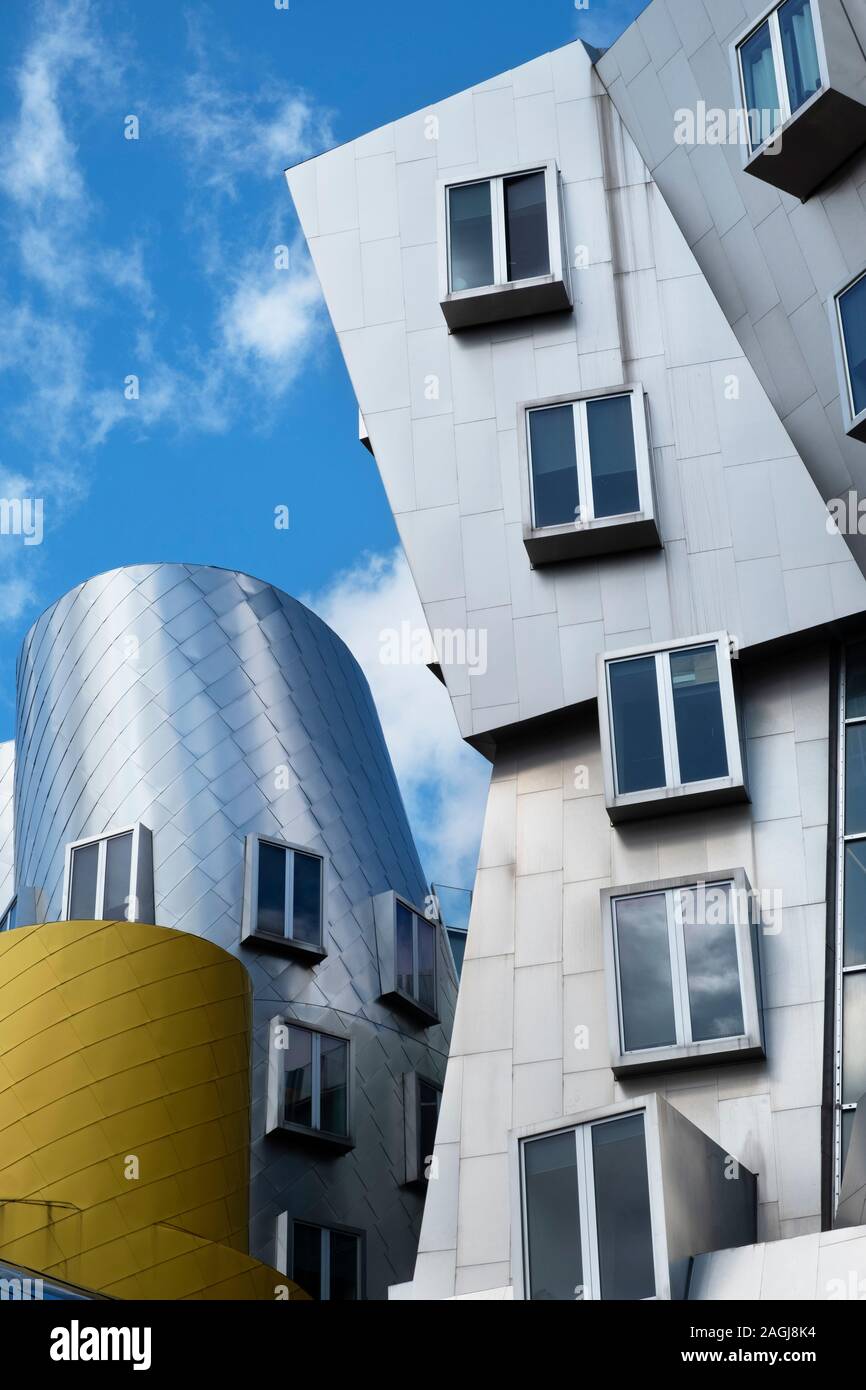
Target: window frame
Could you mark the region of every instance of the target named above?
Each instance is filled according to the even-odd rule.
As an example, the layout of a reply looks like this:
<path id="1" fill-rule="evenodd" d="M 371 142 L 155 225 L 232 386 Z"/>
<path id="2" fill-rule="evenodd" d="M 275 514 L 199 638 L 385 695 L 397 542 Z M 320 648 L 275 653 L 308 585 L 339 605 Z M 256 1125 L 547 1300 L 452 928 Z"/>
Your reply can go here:
<path id="1" fill-rule="evenodd" d="M 421 1099 L 421 1084 L 426 1085 L 438 1092 L 437 1125 L 442 1112 L 442 1103 L 444 1084 L 426 1073 L 411 1071 L 403 1074 L 405 1185 L 415 1185 L 426 1186 L 425 1160 L 433 1155 L 425 1155 L 422 1150 Z"/>
<path id="2" fill-rule="evenodd" d="M 866 443 L 866 406 L 856 413 L 845 331 L 842 315 L 842 300 L 847 292 L 853 289 L 866 279 L 866 265 L 852 277 L 848 276 L 831 295 L 828 301 L 828 308 L 833 339 L 843 419 L 845 434 Z"/>
<path id="3" fill-rule="evenodd" d="M 792 112 L 789 82 L 782 43 L 779 13 L 787 0 L 774 0 L 735 42 L 732 47 L 737 90 L 743 115 L 747 157 L 749 161 L 767 153 L 771 146 L 778 145 L 788 124 L 799 118 L 812 103 L 821 99 L 826 93 L 830 84 L 820 9 L 815 0 L 809 0 L 821 82 L 821 87 Z M 765 24 L 769 28 L 781 122 L 768 137 L 753 146 L 748 116 L 749 110 L 742 60 L 742 48 Z"/>
<path id="4" fill-rule="evenodd" d="M 130 859 L 129 904 L 135 907 L 135 915 L 120 920 L 148 923 L 155 915 L 155 889 L 153 871 L 152 831 L 140 821 L 97 835 L 93 835 L 65 844 L 63 895 L 63 921 L 70 921 L 73 862 L 76 851 L 95 844 L 99 846 L 97 869 L 97 883 L 94 921 L 117 920 L 104 918 L 100 915 L 104 909 L 105 877 L 108 841 L 132 833 L 132 842 Z M 145 895 L 140 891 L 143 884 L 149 890 Z M 146 907 L 150 908 L 150 914 L 143 914 Z"/>
<path id="5" fill-rule="evenodd" d="M 606 808 L 612 823 L 664 811 L 678 811 L 686 802 L 695 805 L 749 800 L 738 702 L 734 684 L 731 637 L 725 632 L 716 632 L 660 644 L 656 643 L 597 655 L 597 672 L 600 736 L 604 770 Z M 715 646 L 728 770 L 726 776 L 685 783 L 681 780 L 677 743 L 674 700 L 669 657 L 676 653 L 709 646 Z M 617 784 L 615 736 L 613 726 L 613 702 L 610 689 L 610 666 L 621 662 L 649 656 L 655 657 L 657 693 L 666 781 L 663 786 L 621 793 Z"/>
<path id="6" fill-rule="evenodd" d="M 330 1025 L 326 1028 L 317 1028 L 281 1013 L 273 1017 L 268 1024 L 268 1076 L 266 1130 L 267 1135 L 282 1133 L 313 1141 L 317 1144 L 346 1152 L 354 1148 L 353 1127 L 353 1104 L 354 1048 L 352 1038 L 344 1031 Z M 346 1044 L 346 1134 L 342 1135 L 314 1126 L 305 1126 L 285 1119 L 284 1108 L 286 1049 L 277 1047 L 276 1036 L 278 1027 L 294 1028 L 310 1034 L 313 1039 L 311 1064 L 313 1083 L 311 1097 L 313 1116 L 321 1115 L 321 1041 L 323 1037 Z"/>
<path id="7" fill-rule="evenodd" d="M 438 1010 L 441 984 L 440 957 L 444 927 L 439 917 L 433 918 L 419 908 L 408 898 L 393 889 L 373 897 L 373 910 L 377 944 L 381 994 L 380 998 L 400 1006 L 422 1022 L 423 1026 L 431 1026 L 440 1022 Z M 396 967 L 397 903 L 402 905 L 416 917 L 430 925 L 434 932 L 433 977 L 433 991 L 434 1007 L 432 1011 L 398 985 Z M 413 924 L 413 982 L 417 980 L 418 960 L 418 944 L 417 924 Z M 446 942 L 450 960 L 450 945 Z"/>
<path id="8" fill-rule="evenodd" d="M 330 871 L 330 858 L 319 849 L 263 833 L 252 833 L 245 837 L 244 871 L 244 890 L 241 929 L 241 942 L 259 947 L 268 947 L 314 963 L 325 958 L 328 953 L 326 942 L 327 905 Z M 294 855 L 299 852 L 320 862 L 320 931 L 318 943 L 307 943 L 287 934 L 280 936 L 260 931 L 257 925 L 258 909 L 259 848 L 262 842 L 291 854 L 291 873 L 287 867 L 284 910 L 284 927 L 293 931 Z"/>
<path id="9" fill-rule="evenodd" d="M 17 899 L 17 894 L 14 894 L 0 917 L 0 934 L 15 929 L 17 925 L 16 919 Z"/>
<path id="10" fill-rule="evenodd" d="M 601 889 L 600 898 L 604 938 L 605 984 L 612 1069 L 617 1076 L 723 1062 L 741 1062 L 765 1057 L 758 920 L 751 885 L 744 869 L 737 868 L 698 875 L 688 875 Z M 721 886 L 730 885 L 744 1032 L 723 1038 L 692 1040 L 683 926 L 673 905 L 678 890 Z M 677 1042 L 627 1051 L 623 1022 L 616 906 L 619 901 L 665 894 Z"/>
<path id="11" fill-rule="evenodd" d="M 321 1292 L 325 1282 L 325 1273 L 330 1274 L 330 1239 L 326 1257 L 324 1236 L 333 1234 L 353 1236 L 357 1243 L 357 1264 L 356 1279 L 358 1292 L 356 1301 L 366 1301 L 366 1233 L 363 1229 L 342 1225 L 325 1226 L 320 1222 L 285 1211 L 278 1214 L 276 1221 L 274 1267 L 297 1285 L 294 1273 L 294 1230 L 297 1223 L 319 1230 L 322 1235 L 322 1244 L 320 1274 L 320 1301 L 332 1301 L 330 1297 L 322 1298 Z"/>
<path id="12" fill-rule="evenodd" d="M 573 307 L 565 233 L 565 221 L 560 174 L 556 160 L 542 160 L 507 168 L 483 169 L 462 178 L 439 179 L 437 184 L 438 270 L 440 307 L 451 331 L 476 324 Z M 492 284 L 458 290 L 452 289 L 450 195 L 452 189 L 488 183 L 491 189 L 491 213 L 494 280 Z M 513 281 L 507 279 L 507 234 L 505 216 L 504 185 L 508 180 L 535 173 L 544 173 L 549 270 L 546 274 Z"/>

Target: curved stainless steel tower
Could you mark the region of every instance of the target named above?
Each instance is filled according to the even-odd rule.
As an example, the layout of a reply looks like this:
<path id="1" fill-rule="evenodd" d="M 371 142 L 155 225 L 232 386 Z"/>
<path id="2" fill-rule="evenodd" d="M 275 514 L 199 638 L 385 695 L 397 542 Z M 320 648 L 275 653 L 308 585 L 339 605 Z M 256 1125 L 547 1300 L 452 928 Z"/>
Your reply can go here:
<path id="1" fill-rule="evenodd" d="M 421 1106 L 435 1104 L 444 1069 L 457 983 L 444 931 L 424 918 L 427 889 L 368 685 L 350 652 L 326 625 L 293 598 L 248 575 L 208 567 L 163 564 L 122 568 L 88 580 L 47 609 L 25 638 L 19 664 L 14 806 L 18 923 L 118 915 L 111 880 L 111 838 L 134 832 L 118 854 L 129 917 L 203 937 L 244 962 L 253 986 L 250 1254 L 317 1286 L 313 1295 L 384 1298 L 387 1285 L 411 1276 L 423 1201 L 417 1157 Z M 74 861 L 76 844 L 92 856 Z M 410 930 L 408 967 L 403 931 Z"/>

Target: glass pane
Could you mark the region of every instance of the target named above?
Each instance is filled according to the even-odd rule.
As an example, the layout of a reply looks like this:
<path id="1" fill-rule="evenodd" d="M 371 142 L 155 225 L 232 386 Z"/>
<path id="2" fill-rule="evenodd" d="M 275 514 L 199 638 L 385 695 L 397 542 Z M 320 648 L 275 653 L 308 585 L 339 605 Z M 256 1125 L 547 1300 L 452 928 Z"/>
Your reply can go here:
<path id="1" fill-rule="evenodd" d="M 315 945 L 321 944 L 322 934 L 321 890 L 322 862 L 319 858 L 295 851 L 293 857 L 294 868 L 293 887 L 293 939 Z"/>
<path id="2" fill-rule="evenodd" d="M 650 656 L 612 663 L 609 669 L 613 730 L 618 792 L 623 793 L 666 786 L 666 778 L 660 720 L 655 658 Z"/>
<path id="3" fill-rule="evenodd" d="M 771 136 L 782 122 L 769 24 L 765 23 L 739 48 L 744 82 L 745 98 L 749 121 L 751 148 L 755 149 Z"/>
<path id="4" fill-rule="evenodd" d="M 348 1135 L 348 1045 L 347 1041 L 321 1035 L 321 1129 L 332 1134 L 343 1136 Z"/>
<path id="5" fill-rule="evenodd" d="M 284 1119 L 288 1122 L 311 1128 L 313 1124 L 312 1085 L 313 1076 L 312 1067 L 313 1035 L 307 1030 L 290 1026 L 287 1030 L 287 1043 L 284 1068 L 285 1084 Z"/>
<path id="6" fill-rule="evenodd" d="M 330 1233 L 330 1301 L 355 1301 L 359 1298 L 358 1281 L 358 1239 L 355 1235 L 334 1231 Z"/>
<path id="7" fill-rule="evenodd" d="M 670 653 L 670 661 L 680 774 L 682 784 L 728 775 L 728 766 L 716 651 L 714 646 Z"/>
<path id="8" fill-rule="evenodd" d="M 515 281 L 550 274 L 546 202 L 546 175 L 541 171 L 504 180 L 507 268 L 507 281 Z"/>
<path id="9" fill-rule="evenodd" d="M 821 87 L 821 81 L 810 0 L 786 0 L 779 10 L 779 19 L 783 52 L 791 111 L 795 112 L 812 95 Z"/>
<path id="10" fill-rule="evenodd" d="M 396 914 L 395 967 L 397 988 L 414 998 L 413 933 L 413 914 L 399 900 L 396 905 Z"/>
<path id="11" fill-rule="evenodd" d="M 696 1041 L 741 1036 L 744 1032 L 744 1024 L 732 902 L 728 885 L 710 885 L 704 890 L 692 888 L 681 890 L 679 896 L 685 948 L 692 1037 Z"/>
<path id="12" fill-rule="evenodd" d="M 95 918 L 99 844 L 95 843 L 74 850 L 72 857 L 72 879 L 70 895 L 69 914 L 70 920 L 91 920 Z"/>
<path id="13" fill-rule="evenodd" d="M 842 1057 L 843 1061 L 842 1104 L 856 1104 L 866 1092 L 866 971 L 845 975 L 843 981 L 843 1026 Z"/>
<path id="14" fill-rule="evenodd" d="M 321 1300 L 321 1255 L 322 1233 L 320 1229 L 295 1221 L 293 1231 L 293 1255 L 292 1278 L 313 1299 L 317 1301 Z"/>
<path id="15" fill-rule="evenodd" d="M 845 805 L 845 834 L 857 834 L 866 831 L 866 725 L 851 725 L 846 730 Z"/>
<path id="16" fill-rule="evenodd" d="M 434 924 L 417 917 L 418 929 L 418 1002 L 427 1009 L 435 1013 L 435 970 L 436 930 Z"/>
<path id="17" fill-rule="evenodd" d="M 633 425 L 631 396 L 616 396 L 587 402 L 587 417 L 594 512 L 596 517 L 608 517 L 640 511 Z"/>
<path id="18" fill-rule="evenodd" d="M 256 927 L 258 931 L 281 937 L 285 936 L 285 900 L 286 850 L 263 841 L 259 845 L 258 892 L 257 921 Z"/>
<path id="19" fill-rule="evenodd" d="M 624 1050 L 629 1051 L 671 1045 L 677 1042 L 669 942 L 666 898 L 663 893 L 617 901 L 615 907 L 620 997 Z"/>
<path id="20" fill-rule="evenodd" d="M 449 192 L 450 254 L 450 280 L 452 292 L 492 285 L 495 279 L 493 250 L 490 183 L 485 182 L 451 188 Z"/>
<path id="21" fill-rule="evenodd" d="M 575 523 L 578 517 L 579 492 L 574 425 L 574 409 L 571 404 L 558 407 L 531 411 L 528 415 L 534 507 L 534 523 L 537 528 Z"/>
<path id="22" fill-rule="evenodd" d="M 866 276 L 863 276 L 840 297 L 840 306 L 849 376 L 851 384 L 853 414 L 858 415 L 866 409 Z"/>
<path id="23" fill-rule="evenodd" d="M 643 1118 L 640 1114 L 593 1126 L 592 1143 L 601 1298 L 607 1300 L 638 1300 L 656 1295 Z"/>
<path id="24" fill-rule="evenodd" d="M 866 841 L 847 844 L 845 852 L 844 918 L 844 944 L 843 965 L 848 966 L 866 964 Z"/>
<path id="25" fill-rule="evenodd" d="M 459 982 L 462 971 L 468 933 L 454 929 L 448 929 L 448 936 L 458 981 Z"/>
<path id="26" fill-rule="evenodd" d="M 419 1078 L 418 1087 L 419 1120 L 418 1118 L 420 1172 L 425 1175 L 427 1165 L 434 1152 L 435 1137 L 441 1098 L 441 1092 L 431 1084 Z"/>
<path id="27" fill-rule="evenodd" d="M 856 1115 L 856 1109 L 842 1112 L 841 1121 L 841 1158 L 842 1176 L 844 1181 L 844 1169 Z"/>
<path id="28" fill-rule="evenodd" d="M 119 836 L 107 840 L 104 900 L 102 915 L 104 920 L 128 920 L 130 910 L 130 891 L 132 844 L 132 832 Z"/>
<path id="29" fill-rule="evenodd" d="M 16 923 L 17 899 L 13 899 L 12 903 L 0 922 L 0 931 L 5 931 L 15 929 Z"/>
<path id="30" fill-rule="evenodd" d="M 523 1147 L 530 1300 L 573 1301 L 583 1297 L 583 1281 L 575 1133 L 568 1132 L 525 1143 Z"/>
<path id="31" fill-rule="evenodd" d="M 847 646 L 845 654 L 845 666 L 846 718 L 858 718 L 866 716 L 866 640 Z M 864 304 L 864 313 L 866 313 L 866 304 Z"/>

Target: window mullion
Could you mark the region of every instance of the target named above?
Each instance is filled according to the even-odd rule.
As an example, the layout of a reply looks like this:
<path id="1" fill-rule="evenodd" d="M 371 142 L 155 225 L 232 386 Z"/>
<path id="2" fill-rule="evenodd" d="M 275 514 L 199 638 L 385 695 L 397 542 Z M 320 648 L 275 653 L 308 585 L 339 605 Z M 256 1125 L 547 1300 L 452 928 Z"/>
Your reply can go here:
<path id="1" fill-rule="evenodd" d="M 284 936 L 290 940 L 294 935 L 294 921 L 293 916 L 295 851 L 285 850 L 285 886 L 284 909 Z"/>
<path id="2" fill-rule="evenodd" d="M 769 27 L 773 54 L 782 124 L 792 115 L 787 74 L 784 58 L 778 8 L 769 16 Z"/>
<path id="3" fill-rule="evenodd" d="M 674 787 L 681 785 L 679 762 L 676 741 L 676 733 L 669 651 L 656 653 L 656 666 L 657 686 L 660 709 L 660 717 L 667 786 Z"/>
<path id="4" fill-rule="evenodd" d="M 582 1230 L 587 1231 L 583 1247 L 585 1296 L 588 1289 L 589 1298 L 594 1301 L 600 1300 L 602 1296 L 600 1282 L 598 1246 L 597 1218 L 594 1191 L 594 1177 L 592 1153 L 592 1125 L 584 1125 L 577 1131 L 582 1145 L 582 1164 L 585 1219 L 581 1222 Z"/>
<path id="5" fill-rule="evenodd" d="M 104 909 L 106 867 L 107 863 L 107 839 L 101 839 L 98 843 L 97 878 L 95 902 L 94 906 L 95 920 L 102 920 Z"/>
<path id="6" fill-rule="evenodd" d="M 595 515 L 592 485 L 587 413 L 587 402 L 579 401 L 574 404 L 575 439 L 578 463 L 578 473 L 580 520 L 585 523 L 593 520 Z"/>
<path id="7" fill-rule="evenodd" d="M 413 957 L 412 980 L 412 992 L 413 996 L 416 1000 L 420 998 L 419 963 L 419 921 L 417 915 L 413 911 L 412 915 L 413 929 Z"/>
<path id="8" fill-rule="evenodd" d="M 491 208 L 492 220 L 495 284 L 499 285 L 507 283 L 507 267 L 504 188 L 503 178 L 495 178 L 490 181 L 491 193 Z"/>
<path id="9" fill-rule="evenodd" d="M 139 845 L 140 837 L 140 823 L 138 822 L 133 826 L 130 861 L 130 871 L 128 887 L 127 912 L 127 920 L 136 920 L 139 912 L 138 896 L 137 892 L 138 884 Z"/>
<path id="10" fill-rule="evenodd" d="M 317 1033 L 312 1033 L 312 1042 L 311 1058 L 312 1068 L 312 1127 L 316 1130 L 321 1129 L 321 1036 Z"/>
<path id="11" fill-rule="evenodd" d="M 668 924 L 670 933 L 675 1013 L 679 1045 L 686 1046 L 693 1042 L 692 1036 L 684 933 L 682 915 L 682 899 L 675 889 L 669 889 L 666 893 L 668 908 Z"/>

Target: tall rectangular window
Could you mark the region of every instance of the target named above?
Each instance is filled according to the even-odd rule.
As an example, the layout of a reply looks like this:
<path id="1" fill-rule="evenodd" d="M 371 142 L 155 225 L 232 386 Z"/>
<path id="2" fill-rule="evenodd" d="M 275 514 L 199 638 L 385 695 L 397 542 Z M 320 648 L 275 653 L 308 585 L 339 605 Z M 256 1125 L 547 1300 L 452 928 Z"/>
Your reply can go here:
<path id="1" fill-rule="evenodd" d="M 548 222 L 548 181 L 553 174 L 544 168 L 451 186 L 447 190 L 447 222 L 449 289 L 454 292 L 518 283 L 547 276 L 551 274 L 550 233 Z"/>
<path id="2" fill-rule="evenodd" d="M 436 1007 L 436 961 L 437 931 L 436 924 L 420 915 L 399 899 L 395 899 L 395 922 L 394 926 L 395 972 L 396 987 L 404 995 L 430 1014 L 434 1014 Z"/>
<path id="3" fill-rule="evenodd" d="M 676 730 L 676 747 L 681 782 L 687 783 L 723 777 L 728 773 L 725 731 L 719 683 L 718 664 L 715 645 L 670 653 L 669 657 Z"/>
<path id="4" fill-rule="evenodd" d="M 764 143 L 822 87 L 822 81 L 811 0 L 784 0 L 737 48 L 742 85 L 742 94 L 749 121 L 750 147 L 754 151 Z"/>
<path id="5" fill-rule="evenodd" d="M 355 1233 L 316 1226 L 296 1220 L 293 1225 L 293 1252 L 291 1278 L 315 1301 L 358 1301 L 361 1296 L 361 1239 Z"/>
<path id="6" fill-rule="evenodd" d="M 526 413 L 534 524 L 536 528 L 588 524 L 594 521 L 641 513 L 648 501 L 641 496 L 636 440 L 639 431 L 643 447 L 646 433 L 638 414 L 644 408 L 642 394 L 628 391 L 561 404 L 528 408 Z"/>
<path id="7" fill-rule="evenodd" d="M 248 861 L 251 884 L 248 906 L 245 910 L 244 935 L 280 942 L 321 953 L 323 946 L 324 862 L 322 856 L 298 847 L 252 835 L 248 843 Z"/>
<path id="8" fill-rule="evenodd" d="M 866 274 L 863 274 L 851 285 L 837 296 L 837 304 L 842 345 L 846 387 L 851 415 L 856 418 L 866 410 Z"/>
<path id="9" fill-rule="evenodd" d="M 550 273 L 546 196 L 546 180 L 544 170 L 508 178 L 503 181 L 506 242 L 507 281 L 517 281 L 546 275 Z"/>
<path id="10" fill-rule="evenodd" d="M 153 887 L 151 833 L 140 825 L 131 829 L 96 839 L 67 846 L 66 913 L 67 920 L 139 921 L 153 916 Z"/>
<path id="11" fill-rule="evenodd" d="M 276 1080 L 281 1092 L 281 1105 L 270 1128 L 284 1125 L 345 1139 L 349 1137 L 349 1044 L 347 1040 L 301 1026 L 291 1022 L 276 1020 L 271 1026 L 271 1044 Z"/>
<path id="12" fill-rule="evenodd" d="M 839 1196 L 847 1151 L 858 1103 L 866 1091 L 866 640 L 851 643 L 845 648 L 840 685 L 839 754 L 840 778 L 838 852 L 838 870 L 843 880 L 838 905 L 836 1004 L 837 1032 L 836 1044 L 842 1065 L 836 1066 L 836 1117 L 834 1183 L 837 1200 Z"/>
<path id="13" fill-rule="evenodd" d="M 653 1298 L 656 1293 L 652 1222 L 643 1116 L 642 1112 L 599 1121 L 521 1143 L 523 1197 L 525 1278 L 529 1298 L 536 1301 L 612 1300 Z"/>
<path id="14" fill-rule="evenodd" d="M 450 277 L 452 289 L 460 291 L 492 285 L 495 279 L 493 223 L 491 207 L 491 186 L 489 181 L 453 187 L 449 194 L 449 219 Z"/>
<path id="15" fill-rule="evenodd" d="M 609 676 L 618 791 L 631 792 L 664 786 L 667 780 L 659 703 L 657 661 L 654 656 L 610 663 Z"/>

